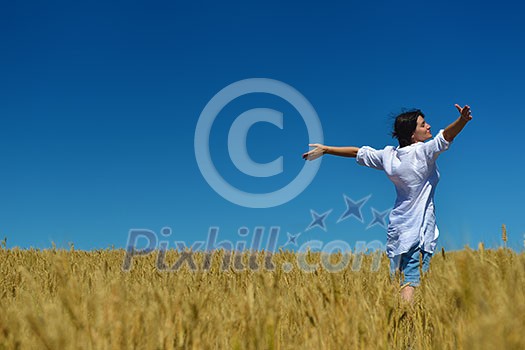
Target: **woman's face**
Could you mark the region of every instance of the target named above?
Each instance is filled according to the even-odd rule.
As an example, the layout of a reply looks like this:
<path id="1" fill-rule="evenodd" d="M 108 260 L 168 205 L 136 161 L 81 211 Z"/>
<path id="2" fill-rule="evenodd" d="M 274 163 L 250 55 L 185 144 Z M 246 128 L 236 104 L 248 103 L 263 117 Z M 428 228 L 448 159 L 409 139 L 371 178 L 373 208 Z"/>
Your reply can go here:
<path id="1" fill-rule="evenodd" d="M 431 128 L 430 124 L 426 123 L 425 119 L 421 116 L 418 116 L 416 128 L 412 136 L 412 140 L 414 143 L 419 142 L 423 142 L 433 137 L 430 130 Z"/>

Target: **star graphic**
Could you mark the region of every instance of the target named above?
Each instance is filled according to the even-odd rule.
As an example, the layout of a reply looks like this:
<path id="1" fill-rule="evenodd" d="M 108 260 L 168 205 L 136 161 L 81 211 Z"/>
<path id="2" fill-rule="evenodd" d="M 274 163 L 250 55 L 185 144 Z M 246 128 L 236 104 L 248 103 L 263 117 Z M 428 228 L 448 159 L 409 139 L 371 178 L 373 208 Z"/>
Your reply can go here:
<path id="1" fill-rule="evenodd" d="M 312 216 L 313 220 L 306 229 L 306 231 L 310 230 L 316 226 L 318 226 L 326 232 L 327 231 L 326 227 L 325 222 L 324 222 L 327 216 L 331 213 L 332 209 L 331 209 L 324 213 L 319 215 L 318 213 L 311 209 L 310 212 Z"/>
<path id="2" fill-rule="evenodd" d="M 298 246 L 297 242 L 297 238 L 302 234 L 300 233 L 298 233 L 294 235 L 288 232 L 287 231 L 287 235 L 288 239 L 284 246 L 286 246 L 290 244 L 295 245 L 293 246 Z"/>
<path id="3" fill-rule="evenodd" d="M 377 224 L 386 229 L 387 225 L 386 224 L 385 219 L 387 215 L 391 210 L 392 209 L 388 209 L 382 212 L 377 211 L 375 208 L 371 208 L 374 217 L 372 221 L 369 224 L 366 229 L 368 229 Z"/>
<path id="4" fill-rule="evenodd" d="M 340 217 L 337 222 L 338 223 L 344 220 L 353 215 L 354 216 L 361 222 L 363 222 L 363 218 L 361 210 L 365 203 L 370 199 L 371 195 L 367 195 L 369 196 L 363 198 L 358 201 L 354 201 L 350 198 L 344 194 L 343 195 L 347 207 L 346 211 Z"/>

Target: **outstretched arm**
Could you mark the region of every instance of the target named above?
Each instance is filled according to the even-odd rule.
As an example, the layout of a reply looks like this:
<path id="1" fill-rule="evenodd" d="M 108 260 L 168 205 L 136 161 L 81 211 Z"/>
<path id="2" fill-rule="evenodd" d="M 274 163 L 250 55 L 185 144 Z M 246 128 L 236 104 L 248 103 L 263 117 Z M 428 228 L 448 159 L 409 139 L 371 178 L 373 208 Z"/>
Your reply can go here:
<path id="1" fill-rule="evenodd" d="M 308 160 L 313 160 L 325 154 L 328 154 L 345 157 L 351 157 L 356 158 L 359 149 L 358 147 L 340 147 L 328 146 L 320 144 L 309 144 L 310 147 L 315 147 L 312 151 L 307 152 L 302 155 L 303 159 Z"/>
<path id="2" fill-rule="evenodd" d="M 456 107 L 460 113 L 460 117 L 448 126 L 443 132 L 443 136 L 447 142 L 451 142 L 461 131 L 465 126 L 472 118 L 470 107 L 467 104 L 465 107 L 461 108 L 459 105 L 455 104 L 455 108 Z"/>

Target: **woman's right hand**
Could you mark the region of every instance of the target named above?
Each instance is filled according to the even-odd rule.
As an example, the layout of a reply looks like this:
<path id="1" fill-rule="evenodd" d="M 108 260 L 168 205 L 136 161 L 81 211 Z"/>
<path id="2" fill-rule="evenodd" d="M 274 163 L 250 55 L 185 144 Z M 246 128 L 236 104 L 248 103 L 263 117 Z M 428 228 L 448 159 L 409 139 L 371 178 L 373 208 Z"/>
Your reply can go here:
<path id="1" fill-rule="evenodd" d="M 463 107 L 457 104 L 455 104 L 455 106 L 460 114 L 460 117 L 466 121 L 468 121 L 472 120 L 472 118 L 470 106 L 466 105 Z"/>
<path id="2" fill-rule="evenodd" d="M 314 144 L 309 144 L 310 147 L 316 147 L 308 152 L 307 152 L 302 155 L 302 158 L 306 160 L 310 160 L 311 161 L 316 159 L 327 153 L 328 147 L 324 145 L 316 143 Z"/>

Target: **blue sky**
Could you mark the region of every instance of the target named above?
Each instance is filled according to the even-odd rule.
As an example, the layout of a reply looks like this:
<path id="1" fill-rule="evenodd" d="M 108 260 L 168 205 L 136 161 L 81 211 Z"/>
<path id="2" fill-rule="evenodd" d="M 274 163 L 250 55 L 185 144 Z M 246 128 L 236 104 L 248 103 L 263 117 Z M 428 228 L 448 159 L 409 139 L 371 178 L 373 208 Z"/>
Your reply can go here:
<path id="1" fill-rule="evenodd" d="M 219 239 L 239 241 L 238 228 L 280 227 L 279 246 L 286 244 L 287 232 L 297 236 L 298 245 L 310 240 L 345 240 L 352 248 L 357 241 L 385 240 L 385 229 L 378 224 L 366 229 L 373 219 L 372 210 L 385 211 L 392 207 L 395 199 L 394 187 L 383 173 L 358 166 L 353 159 L 325 156 L 314 180 L 300 195 L 280 206 L 262 209 L 247 208 L 229 202 L 215 192 L 200 173 L 194 154 L 194 135 L 199 116 L 210 99 L 229 84 L 248 78 L 274 79 L 292 86 L 312 104 L 321 121 L 325 144 L 382 147 L 396 142 L 390 136 L 391 114 L 412 106 L 423 110 L 435 134 L 458 116 L 453 103 L 471 105 L 474 119 L 437 162 L 442 176 L 436 194 L 436 213 L 441 234 L 440 246 L 453 250 L 482 241 L 489 246 L 501 245 L 501 224 L 506 223 L 511 247 L 522 251 L 525 237 L 522 135 L 524 128 L 525 28 L 521 16 L 525 8 L 521 2 L 431 2 L 403 1 L 306 3 L 273 1 L 211 2 L 150 1 L 30 2 L 3 4 L 0 13 L 0 162 L 0 237 L 8 236 L 8 246 L 33 247 L 67 246 L 69 241 L 82 249 L 125 247 L 130 229 L 139 228 L 159 232 L 163 226 L 172 228 L 171 242 L 205 240 L 210 226 L 220 227 Z M 261 192 L 277 190 L 295 177 L 304 163 L 300 155 L 307 150 L 308 134 L 298 112 L 285 100 L 266 94 L 251 94 L 232 101 L 216 118 L 210 138 L 211 154 L 218 171 L 231 184 L 246 191 Z M 252 159 L 263 164 L 283 155 L 284 172 L 271 178 L 253 178 L 239 172 L 228 157 L 227 132 L 235 117 L 250 108 L 269 108 L 284 112 L 284 129 L 263 123 L 252 128 L 246 145 Z M 362 208 L 363 223 L 353 217 L 336 223 L 346 209 L 344 195 L 355 201 L 370 196 Z M 332 210 L 325 220 L 326 230 L 316 227 L 306 230 L 312 221 L 311 210 L 322 213 Z"/>

